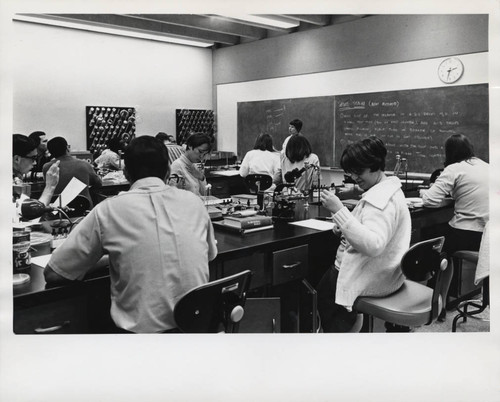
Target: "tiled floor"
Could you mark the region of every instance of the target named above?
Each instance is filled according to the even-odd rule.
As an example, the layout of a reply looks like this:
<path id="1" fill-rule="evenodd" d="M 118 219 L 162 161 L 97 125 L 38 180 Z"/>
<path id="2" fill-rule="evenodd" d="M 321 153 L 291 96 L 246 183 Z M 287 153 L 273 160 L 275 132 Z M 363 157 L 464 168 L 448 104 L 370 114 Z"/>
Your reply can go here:
<path id="1" fill-rule="evenodd" d="M 468 318 L 467 322 L 459 321 L 457 325 L 457 332 L 490 332 L 490 309 L 488 306 L 482 313 L 475 316 L 477 318 Z M 432 324 L 412 329 L 410 332 L 418 333 L 435 332 L 452 333 L 452 326 L 453 318 L 459 313 L 455 310 L 447 312 L 446 318 L 445 322 L 436 321 Z M 377 333 L 386 332 L 383 321 L 375 319 L 374 322 L 374 332 Z M 478 304 L 480 304 L 481 300 L 478 300 Z"/>
<path id="2" fill-rule="evenodd" d="M 473 317 L 476 318 L 467 318 L 467 322 L 463 323 L 462 319 L 458 321 L 456 332 L 490 332 L 490 309 L 488 306 L 483 312 Z M 453 319 L 458 313 L 455 311 L 447 311 L 446 322 L 436 322 L 430 325 L 414 329 L 414 332 L 452 332 L 452 323 Z"/>

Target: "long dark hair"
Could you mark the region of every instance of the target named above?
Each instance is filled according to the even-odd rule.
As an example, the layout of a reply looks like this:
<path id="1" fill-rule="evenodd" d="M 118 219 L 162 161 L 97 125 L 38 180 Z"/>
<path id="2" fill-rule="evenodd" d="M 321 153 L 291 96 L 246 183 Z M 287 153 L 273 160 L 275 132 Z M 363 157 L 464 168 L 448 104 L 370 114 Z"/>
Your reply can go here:
<path id="1" fill-rule="evenodd" d="M 469 160 L 475 156 L 473 146 L 469 140 L 465 135 L 461 134 L 454 134 L 449 137 L 445 142 L 445 160 L 444 165 L 445 167 L 451 164 L 461 162 L 465 160 Z"/>

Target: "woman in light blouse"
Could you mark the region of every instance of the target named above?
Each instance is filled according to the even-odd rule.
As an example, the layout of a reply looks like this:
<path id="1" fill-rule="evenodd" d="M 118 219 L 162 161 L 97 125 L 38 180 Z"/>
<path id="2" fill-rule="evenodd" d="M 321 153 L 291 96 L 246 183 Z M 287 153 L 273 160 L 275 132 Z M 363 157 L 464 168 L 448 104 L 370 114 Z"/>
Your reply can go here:
<path id="1" fill-rule="evenodd" d="M 192 133 L 186 141 L 186 152 L 173 162 L 171 166 L 171 175 L 176 175 L 182 178 L 177 184 L 177 187 L 186 189 L 201 197 L 207 196 L 207 183 L 203 169 L 203 164 L 211 150 L 212 143 L 211 139 L 208 135 L 201 133 Z"/>

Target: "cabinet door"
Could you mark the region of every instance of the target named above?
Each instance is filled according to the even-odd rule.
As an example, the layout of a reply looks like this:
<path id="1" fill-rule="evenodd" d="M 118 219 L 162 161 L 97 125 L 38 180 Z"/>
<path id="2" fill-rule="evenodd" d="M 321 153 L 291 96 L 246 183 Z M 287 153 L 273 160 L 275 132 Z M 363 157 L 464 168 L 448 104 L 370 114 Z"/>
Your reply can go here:
<path id="1" fill-rule="evenodd" d="M 306 279 L 303 279 L 300 284 L 299 303 L 299 332 L 304 333 L 313 333 L 317 332 L 319 324 L 318 323 L 317 300 L 317 292 L 309 283 Z"/>
<path id="2" fill-rule="evenodd" d="M 308 245 L 303 245 L 283 250 L 273 252 L 273 268 L 272 266 L 273 285 L 277 285 L 305 277 L 308 270 Z"/>
<path id="3" fill-rule="evenodd" d="M 87 306 L 85 296 L 79 296 L 28 307 L 24 307 L 14 310 L 14 333 L 19 334 L 66 334 L 70 333 L 79 334 L 87 332 Z"/>
<path id="4" fill-rule="evenodd" d="M 280 333 L 280 297 L 271 297 L 269 298 L 247 298 L 245 304 L 244 311 L 244 315 L 239 325 L 239 333 Z"/>

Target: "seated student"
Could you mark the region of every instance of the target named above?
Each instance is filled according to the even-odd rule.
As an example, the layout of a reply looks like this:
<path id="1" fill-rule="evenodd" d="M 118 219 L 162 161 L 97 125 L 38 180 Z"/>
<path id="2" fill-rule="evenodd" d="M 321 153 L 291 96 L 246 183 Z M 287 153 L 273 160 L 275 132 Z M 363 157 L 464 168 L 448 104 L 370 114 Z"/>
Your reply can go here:
<path id="1" fill-rule="evenodd" d="M 392 293 L 400 288 L 404 280 L 400 265 L 401 258 L 409 247 L 411 232 L 411 219 L 399 178 L 386 176 L 384 172 L 387 151 L 382 141 L 376 137 L 371 137 L 348 146 L 342 154 L 340 163 L 345 172 L 350 175 L 365 192 L 357 205 L 351 213 L 332 191 L 323 190 L 321 194 L 322 205 L 332 213 L 332 220 L 335 225 L 334 232 L 341 237 L 334 264 L 325 274 L 318 285 L 318 310 L 320 314 L 322 326 L 325 332 L 348 332 L 355 323 L 357 314 L 351 309 L 358 296 L 384 296 Z"/>
<path id="2" fill-rule="evenodd" d="M 191 193 L 166 185 L 165 180 L 169 176 L 168 152 L 160 141 L 150 136 L 141 136 L 133 139 L 125 151 L 125 174 L 131 185 L 130 190 L 99 203 L 73 230 L 63 244 L 55 250 L 45 270 L 45 277 L 48 282 L 81 279 L 90 268 L 105 254 L 109 254 L 111 289 L 111 316 L 119 332 L 152 333 L 172 331 L 176 326 L 172 312 L 177 301 L 192 288 L 208 282 L 209 278 L 208 262 L 216 257 L 217 251 L 212 224 L 202 201 Z"/>
<path id="3" fill-rule="evenodd" d="M 49 151 L 55 160 L 49 162 L 44 165 L 43 170 L 44 177 L 54 162 L 59 161 L 60 174 L 59 181 L 54 192 L 56 194 L 60 194 L 71 180 L 74 177 L 87 185 L 81 192 L 80 194 L 88 199 L 90 204 L 91 209 L 93 205 L 89 190 L 89 186 L 96 187 L 100 187 L 102 184 L 100 177 L 96 174 L 89 162 L 78 159 L 70 155 L 69 147 L 66 140 L 62 137 L 55 137 L 49 141 L 47 146 Z"/>
<path id="4" fill-rule="evenodd" d="M 247 152 L 241 164 L 239 171 L 240 176 L 245 177 L 249 174 L 263 174 L 271 176 L 272 179 L 279 169 L 280 161 L 279 153 L 274 152 L 272 137 L 268 134 L 260 134 L 256 140 L 253 149 Z"/>
<path id="5" fill-rule="evenodd" d="M 274 184 L 287 183 L 294 183 L 296 189 L 302 192 L 310 190 L 312 186 L 317 180 L 320 165 L 318 156 L 312 152 L 310 144 L 306 137 L 299 135 L 293 135 L 288 141 L 285 153 L 280 155 L 280 167 L 274 176 L 273 180 Z"/>
<path id="6" fill-rule="evenodd" d="M 211 140 L 208 135 L 201 133 L 193 133 L 186 140 L 186 152 L 173 162 L 171 168 L 171 174 L 182 177 L 184 181 L 179 181 L 177 187 L 186 189 L 201 197 L 207 196 L 207 183 L 202 166 L 200 166 L 205 160 L 211 149 Z"/>
<path id="7" fill-rule="evenodd" d="M 464 134 L 453 134 L 445 142 L 445 168 L 428 190 L 421 190 L 420 195 L 425 207 L 439 207 L 444 199 L 449 196 L 454 199 L 454 215 L 449 224 L 443 249 L 450 257 L 457 250 L 467 250 L 478 251 L 480 246 L 483 231 L 486 223 L 489 219 L 489 164 L 474 156 L 473 146 Z M 445 292 L 442 296 L 445 302 L 451 279 L 450 275 L 445 286 Z M 439 319 L 443 321 L 447 312 L 444 307 Z"/>
<path id="8" fill-rule="evenodd" d="M 167 148 L 169 155 L 169 160 L 170 166 L 177 159 L 185 152 L 184 148 L 176 143 L 174 137 L 163 132 L 159 132 L 155 137 L 164 143 Z"/>
<path id="9" fill-rule="evenodd" d="M 47 144 L 48 140 L 45 132 L 41 131 L 35 131 L 30 134 L 29 137 L 35 144 L 37 148 L 37 159 L 35 167 L 31 171 L 31 177 L 32 181 L 36 181 L 37 177 L 37 173 L 41 173 L 42 171 L 43 165 L 51 160 L 51 157 L 47 149 Z"/>
<path id="10" fill-rule="evenodd" d="M 100 156 L 96 158 L 94 162 L 99 169 L 118 170 L 122 168 L 121 163 L 121 158 L 119 152 L 121 149 L 121 141 L 118 137 L 114 137 L 109 140 L 107 144 L 107 148 L 102 152 Z"/>
<path id="11" fill-rule="evenodd" d="M 13 157 L 12 161 L 13 175 L 13 185 L 23 185 L 23 176 L 29 172 L 36 164 L 38 159 L 37 148 L 36 144 L 27 136 L 20 134 L 13 134 Z M 45 179 L 45 187 L 39 199 L 39 201 L 46 205 L 49 205 L 57 185 L 59 178 L 59 162 L 55 162 L 46 172 Z M 14 194 L 14 197 L 18 198 L 21 194 Z"/>

